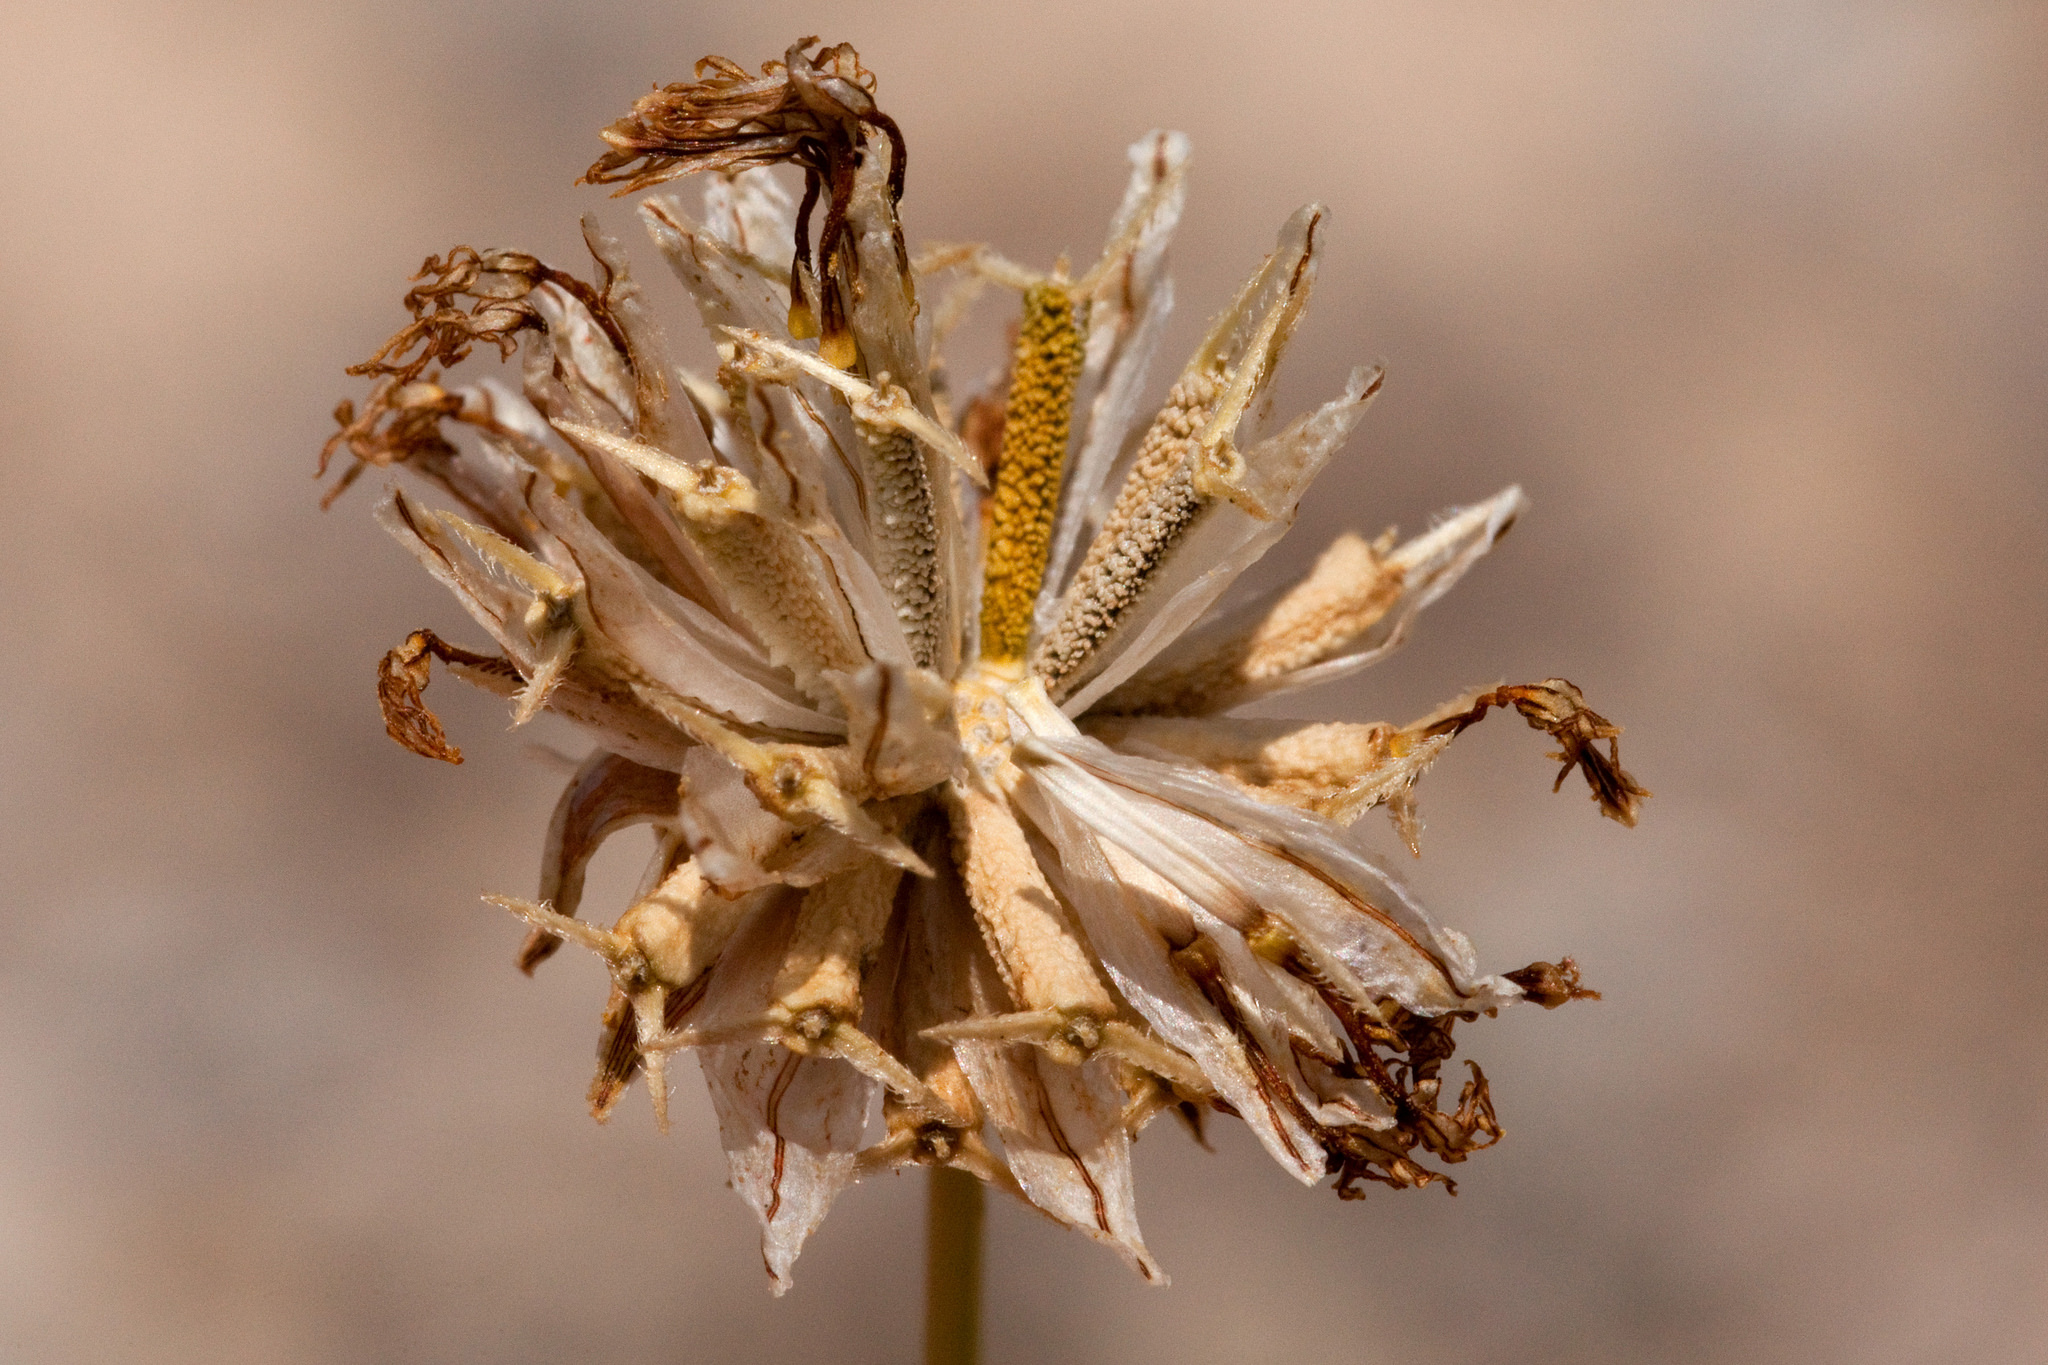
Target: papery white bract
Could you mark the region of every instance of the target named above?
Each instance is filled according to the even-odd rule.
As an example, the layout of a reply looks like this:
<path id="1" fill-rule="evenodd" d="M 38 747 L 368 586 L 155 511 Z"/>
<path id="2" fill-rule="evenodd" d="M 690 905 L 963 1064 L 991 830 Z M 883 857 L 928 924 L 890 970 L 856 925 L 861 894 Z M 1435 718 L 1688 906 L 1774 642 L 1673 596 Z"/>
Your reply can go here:
<path id="1" fill-rule="evenodd" d="M 1128 1147 L 1155 1115 L 1240 1117 L 1281 1165 L 1306 1183 L 1424 1185 L 1501 1134 L 1477 1066 L 1448 1112 L 1439 1103 L 1453 1025 L 1526 998 L 1550 1006 L 1585 995 L 1570 959 L 1494 976 L 1343 828 L 1378 804 L 1414 846 L 1413 782 L 1460 730 L 1502 706 L 1556 737 L 1607 815 L 1632 825 L 1643 792 L 1618 765 L 1613 728 L 1563 679 L 1474 693 L 1411 725 L 1237 719 L 1235 708 L 1353 672 L 1400 646 L 1419 614 L 1492 547 L 1524 505 L 1515 488 L 1451 513 L 1417 539 L 1340 537 L 1299 585 L 1263 600 L 1219 609 L 1238 576 L 1276 542 L 1379 388 L 1378 370 L 1360 369 L 1330 402 L 1266 435 L 1249 429 L 1313 286 L 1328 214 L 1304 207 L 1151 408 L 1140 400 L 1173 293 L 1164 259 L 1183 205 L 1188 140 L 1154 132 L 1130 147 L 1131 179 L 1100 259 L 1080 275 L 1029 270 L 977 245 L 909 253 L 898 216 L 908 149 L 851 48 L 805 41 L 755 75 L 719 58 L 640 101 L 588 178 L 640 190 L 690 172 L 708 173 L 701 217 L 673 198 L 645 198 L 640 216 L 718 348 L 715 375 L 680 368 L 618 242 L 586 220 L 595 283 L 518 252 L 461 249 L 428 260 L 406 302 L 415 319 L 357 372 L 378 382 L 327 448 L 354 456 L 335 493 L 371 466 L 404 466 L 446 497 L 448 511 L 394 490 L 378 512 L 388 530 L 455 594 L 498 651 L 468 651 L 421 630 L 383 660 L 378 692 L 391 735 L 426 756 L 461 761 L 422 699 L 434 659 L 512 702 L 515 723 L 555 711 L 594 740 L 549 825 L 538 900 L 492 897 L 534 926 L 519 961 L 530 972 L 567 939 L 595 951 L 612 977 L 589 1104 L 601 1120 L 642 1071 L 665 1124 L 668 1058 L 693 1048 L 704 1066 L 736 1189 L 759 1214 L 776 1290 L 839 1190 L 859 1176 L 909 1162 L 962 1167 L 1115 1249 L 1146 1278 L 1164 1280 L 1139 1234 Z M 993 392 L 956 398 L 944 342 L 989 283 L 1024 299 L 1011 373 Z M 636 899 L 610 930 L 578 920 L 585 866 L 606 837 L 639 823 L 656 830 L 656 852 Z M 438 378 L 481 342 L 524 353 L 523 391 Z"/>

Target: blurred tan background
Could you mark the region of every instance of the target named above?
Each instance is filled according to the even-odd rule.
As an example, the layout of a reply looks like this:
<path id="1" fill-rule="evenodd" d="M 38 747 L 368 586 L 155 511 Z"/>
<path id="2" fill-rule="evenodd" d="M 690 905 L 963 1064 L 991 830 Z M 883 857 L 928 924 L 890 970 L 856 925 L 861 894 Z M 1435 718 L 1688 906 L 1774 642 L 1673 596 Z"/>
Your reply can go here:
<path id="1" fill-rule="evenodd" d="M 395 328 L 406 275 L 453 242 L 523 246 L 580 269 L 576 212 L 630 213 L 570 184 L 633 96 L 714 51 L 754 65 L 805 32 L 856 41 L 909 139 L 912 238 L 991 238 L 1020 260 L 1092 253 L 1122 184 L 1124 144 L 1154 125 L 1189 131 L 1198 157 L 1179 243 L 1177 350 L 1308 198 L 1335 211 L 1318 297 L 1280 387 L 1282 413 L 1330 394 L 1355 359 L 1384 359 L 1389 389 L 1277 558 L 1295 566 L 1346 525 L 1374 531 L 1521 481 L 1535 508 L 1389 666 L 1305 703 L 1328 715 L 1406 720 L 1465 685 L 1566 674 L 1627 731 L 1624 760 L 1658 794 L 1634 833 L 1599 819 L 1579 789 L 1551 797 L 1542 738 L 1500 719 L 1463 739 L 1425 784 L 1419 888 L 1494 969 L 1574 951 L 1604 1004 L 1510 1014 L 1460 1033 L 1492 1076 L 1509 1139 L 1460 1171 L 1462 1194 L 1377 1192 L 1362 1206 L 1292 1185 L 1226 1122 L 1211 1156 L 1163 1123 L 1138 1146 L 1141 1215 L 1174 1287 L 1149 1291 L 1102 1251 L 1010 1206 L 991 1219 L 990 1361 L 2031 1362 L 2048 1342 L 2048 822 L 2043 819 L 2044 533 L 2048 533 L 2048 11 L 2027 3 L 654 5 L 498 3 L 67 4 L 0 18 L 0 444 L 11 508 L 1 545 L 0 832 L 0 1358 L 29 1361 L 904 1361 L 916 1350 L 923 1182 L 885 1178 L 848 1194 L 774 1302 L 689 1070 L 668 1140 L 636 1099 L 602 1130 L 582 1110 L 602 974 L 567 956 L 528 982 L 510 964 L 519 929 L 475 896 L 529 892 L 569 730 L 507 734 L 500 704 L 445 683 L 431 695 L 469 763 L 430 765 L 384 739 L 371 665 L 416 625 L 480 637 L 370 520 L 377 479 L 322 516 L 310 470 L 349 364 Z M 616 904 L 642 853 L 605 859 L 586 905 Z"/>

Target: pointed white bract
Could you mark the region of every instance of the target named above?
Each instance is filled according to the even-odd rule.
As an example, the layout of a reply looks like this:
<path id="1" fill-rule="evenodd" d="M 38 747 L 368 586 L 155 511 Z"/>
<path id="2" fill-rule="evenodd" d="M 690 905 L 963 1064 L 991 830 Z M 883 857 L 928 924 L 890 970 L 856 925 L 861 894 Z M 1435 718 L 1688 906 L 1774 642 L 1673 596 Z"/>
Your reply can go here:
<path id="1" fill-rule="evenodd" d="M 547 830 L 538 901 L 493 897 L 531 926 L 519 963 L 530 972 L 566 941 L 595 952 L 612 982 L 589 1104 L 601 1120 L 642 1073 L 665 1123 L 670 1057 L 699 1053 L 737 1190 L 762 1220 L 764 1259 L 777 1292 L 839 1191 L 861 1175 L 905 1164 L 953 1164 L 1032 1204 L 1165 1282 L 1139 1231 L 1129 1147 L 1156 1115 L 1241 1118 L 1280 1166 L 1305 1183 L 1426 1185 L 1501 1135 L 1478 1067 L 1453 1101 L 1441 1092 L 1454 1026 L 1527 998 L 1549 1006 L 1585 996 L 1570 958 L 1494 975 L 1344 828 L 1377 804 L 1415 847 L 1414 783 L 1459 732 L 1501 707 L 1554 737 L 1608 815 L 1631 824 L 1643 792 L 1619 766 L 1612 727 L 1562 678 L 1473 693 L 1410 725 L 1236 719 L 1234 708 L 1351 673 L 1400 646 L 1418 615 L 1493 546 L 1524 504 L 1512 488 L 1405 543 L 1346 534 L 1291 589 L 1231 609 L 1218 604 L 1279 538 L 1380 387 L 1380 371 L 1361 367 L 1329 403 L 1263 432 L 1262 399 L 1307 301 L 1329 226 L 1323 208 L 1301 209 L 1162 394 L 1145 386 L 1172 294 L 1165 254 L 1185 200 L 1186 138 L 1156 131 L 1130 147 L 1131 179 L 1096 263 L 1040 273 L 973 244 L 909 256 L 898 215 L 907 151 L 852 49 L 804 43 L 755 75 L 720 59 L 640 101 L 588 178 L 637 188 L 706 171 L 702 213 L 650 196 L 639 215 L 689 301 L 669 308 L 642 293 L 623 245 L 586 220 L 594 283 L 517 252 L 460 249 L 428 261 L 406 301 L 415 319 L 358 372 L 378 382 L 326 451 L 354 457 L 336 492 L 369 466 L 405 467 L 448 505 L 394 489 L 377 515 L 471 615 L 496 652 L 471 651 L 420 630 L 382 661 L 378 694 L 391 735 L 423 755 L 462 761 L 423 698 L 436 662 L 508 700 L 516 724 L 550 711 L 592 740 Z M 1011 390 L 953 409 L 931 340 L 1003 289 L 1024 290 Z M 643 884 L 612 928 L 582 922 L 584 869 L 609 835 L 645 823 L 657 836 Z M 522 389 L 439 380 L 479 344 L 525 350 Z M 714 373 L 678 367 L 664 329 L 693 308 L 719 359 Z M 936 328 L 919 295 L 959 271 Z"/>

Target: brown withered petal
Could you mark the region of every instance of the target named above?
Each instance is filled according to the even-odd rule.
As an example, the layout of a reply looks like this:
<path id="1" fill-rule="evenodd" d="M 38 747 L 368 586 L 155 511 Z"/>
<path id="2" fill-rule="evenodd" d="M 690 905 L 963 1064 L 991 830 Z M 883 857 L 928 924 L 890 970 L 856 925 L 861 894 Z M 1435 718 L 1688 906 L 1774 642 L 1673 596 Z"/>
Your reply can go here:
<path id="1" fill-rule="evenodd" d="M 1573 1000 L 1602 998 L 1600 992 L 1582 986 L 1577 963 L 1568 955 L 1556 964 L 1540 961 L 1513 972 L 1503 973 L 1507 978 L 1523 988 L 1526 998 L 1549 1010 Z"/>
<path id="2" fill-rule="evenodd" d="M 430 630 L 413 631 L 403 644 L 384 655 L 379 664 L 377 694 L 387 731 L 395 741 L 423 756 L 459 765 L 463 760 L 460 751 L 448 741 L 442 725 L 424 703 L 423 693 L 430 680 L 431 658 L 486 668 L 501 661 L 447 644 Z"/>
<path id="3" fill-rule="evenodd" d="M 1632 828 L 1636 824 L 1640 802 L 1652 795 L 1619 766 L 1618 738 L 1622 730 L 1588 708 L 1578 687 L 1563 678 L 1553 678 L 1537 684 L 1505 686 L 1474 696 L 1453 714 L 1436 718 L 1425 733 L 1452 736 L 1477 723 L 1491 707 L 1513 707 L 1532 727 L 1546 731 L 1564 747 L 1550 756 L 1563 762 L 1552 789 L 1557 791 L 1575 767 L 1583 773 L 1592 797 L 1606 816 Z M 1608 747 L 1604 756 L 1595 745 L 1604 739 Z"/>
<path id="4" fill-rule="evenodd" d="M 637 101 L 632 113 L 602 131 L 612 148 L 585 172 L 582 183 L 623 185 L 618 194 L 631 193 L 687 174 L 789 164 L 802 167 L 806 185 L 791 228 L 793 255 L 789 281 L 789 331 L 797 339 L 820 337 L 822 354 L 841 368 L 853 369 L 862 351 L 849 327 L 859 293 L 861 225 L 855 215 L 858 170 L 866 153 L 866 130 L 872 129 L 886 139 L 889 153 L 888 201 L 892 210 L 905 190 L 908 152 L 899 128 L 874 102 L 875 81 L 849 43 L 807 52 L 818 40 L 812 36 L 790 46 L 781 62 L 765 62 L 758 78 L 723 57 L 699 61 L 696 81 L 659 88 Z M 891 214 L 890 247 L 905 290 L 910 288 L 907 251 Z M 814 256 L 810 236 L 812 213 L 822 196 L 827 209 Z"/>
<path id="5" fill-rule="evenodd" d="M 1184 204 L 1187 138 L 1155 130 L 1129 148 L 1130 179 L 1097 262 L 1039 273 L 974 244 L 909 255 L 901 226 L 904 143 L 852 48 L 804 41 L 754 73 L 718 57 L 637 102 L 585 179 L 632 189 L 708 170 L 702 222 L 674 197 L 647 200 L 640 216 L 719 351 L 715 374 L 683 371 L 620 243 L 588 219 L 589 283 L 522 252 L 461 249 L 430 259 L 404 298 L 410 321 L 355 372 L 374 383 L 322 452 L 353 456 L 328 498 L 376 467 L 420 481 L 446 506 L 394 489 L 378 520 L 460 602 L 501 653 L 475 654 L 418 630 L 379 664 L 378 699 L 391 736 L 429 758 L 462 759 L 423 699 L 434 660 L 508 702 L 515 725 L 552 712 L 593 741 L 549 823 L 537 900 L 488 897 L 525 923 L 524 970 L 569 942 L 598 956 L 610 981 L 587 1103 L 604 1121 L 639 1076 L 665 1131 L 671 1058 L 694 1050 L 705 1075 L 735 1191 L 755 1210 L 774 1290 L 846 1184 L 903 1165 L 952 1166 L 1030 1204 L 1164 1284 L 1139 1227 L 1130 1143 L 1159 1114 L 1240 1119 L 1283 1171 L 1354 1200 L 1371 1184 L 1420 1189 L 1503 1137 L 1486 1076 L 1475 1063 L 1452 1104 L 1442 1074 L 1466 1027 L 1514 1003 L 1593 999 L 1571 957 L 1496 975 L 1346 830 L 1362 810 L 1384 805 L 1413 847 L 1416 781 L 1461 731 L 1503 706 L 1554 737 L 1609 817 L 1632 824 L 1647 793 L 1618 765 L 1618 731 L 1562 679 L 1475 692 L 1412 724 L 1245 720 L 1234 709 L 1350 674 L 1399 648 L 1424 609 L 1491 550 L 1525 505 L 1514 487 L 1459 509 L 1410 541 L 1343 536 L 1303 581 L 1233 612 L 1217 604 L 1281 534 L 1382 383 L 1368 366 L 1321 406 L 1267 431 L 1262 409 L 1329 237 L 1326 210 L 1301 208 L 1162 394 L 1142 385 L 1173 297 L 1165 256 Z M 1023 296 L 1009 374 L 992 391 L 953 406 L 934 350 L 988 286 Z M 584 916 L 584 868 L 610 834 L 644 822 L 656 837 L 642 882 L 610 927 Z M 441 373 L 482 347 L 521 353 L 521 384 L 449 384 Z M 918 286 L 940 271 L 960 271 L 935 326 L 918 325 Z M 762 255 L 788 241 L 789 269 Z"/>

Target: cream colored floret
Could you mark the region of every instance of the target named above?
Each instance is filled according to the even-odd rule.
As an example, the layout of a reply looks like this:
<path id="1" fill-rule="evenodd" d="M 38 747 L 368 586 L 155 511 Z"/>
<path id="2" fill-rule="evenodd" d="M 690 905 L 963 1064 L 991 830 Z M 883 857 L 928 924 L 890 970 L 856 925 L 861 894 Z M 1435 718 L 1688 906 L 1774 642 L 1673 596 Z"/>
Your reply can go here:
<path id="1" fill-rule="evenodd" d="M 1406 575 L 1385 557 L 1385 543 L 1374 544 L 1355 533 L 1344 533 L 1321 554 L 1312 571 L 1261 618 L 1194 661 L 1135 680 L 1112 693 L 1104 708 L 1120 711 L 1195 714 L 1228 710 L 1251 685 L 1331 658 L 1377 623 L 1397 601 Z"/>

